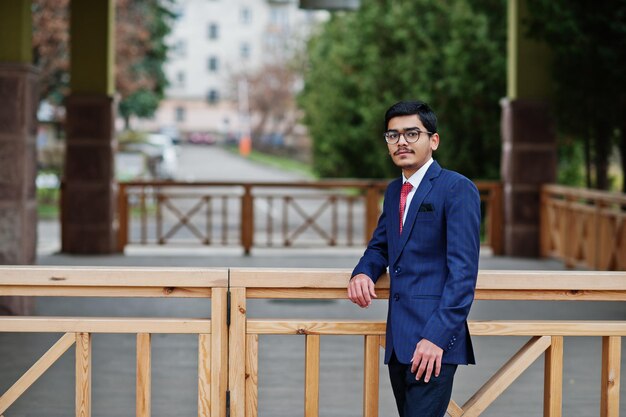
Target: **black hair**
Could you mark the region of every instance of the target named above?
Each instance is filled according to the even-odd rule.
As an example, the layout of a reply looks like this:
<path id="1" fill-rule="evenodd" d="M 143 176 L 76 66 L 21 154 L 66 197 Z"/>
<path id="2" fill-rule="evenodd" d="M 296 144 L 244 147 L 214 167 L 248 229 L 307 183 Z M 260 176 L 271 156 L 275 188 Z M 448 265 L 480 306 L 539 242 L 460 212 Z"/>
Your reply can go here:
<path id="1" fill-rule="evenodd" d="M 411 115 L 417 115 L 424 126 L 430 133 L 437 133 L 437 119 L 435 114 L 431 108 L 425 103 L 421 101 L 400 101 L 389 108 L 385 114 L 385 130 L 388 129 L 389 120 L 395 117 Z"/>

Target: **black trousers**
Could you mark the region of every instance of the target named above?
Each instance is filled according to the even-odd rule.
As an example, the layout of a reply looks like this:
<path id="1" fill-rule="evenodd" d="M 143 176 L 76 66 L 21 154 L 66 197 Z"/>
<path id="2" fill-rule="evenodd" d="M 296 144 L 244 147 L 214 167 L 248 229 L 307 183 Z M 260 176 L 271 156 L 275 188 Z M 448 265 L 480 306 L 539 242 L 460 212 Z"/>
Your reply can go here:
<path id="1" fill-rule="evenodd" d="M 425 383 L 423 376 L 418 382 L 415 378 L 415 374 L 411 372 L 411 366 L 399 362 L 393 351 L 388 366 L 392 388 L 400 417 L 444 417 L 451 397 L 454 375 L 458 365 L 442 364 L 439 377 L 434 377 L 434 370 L 428 383 Z"/>

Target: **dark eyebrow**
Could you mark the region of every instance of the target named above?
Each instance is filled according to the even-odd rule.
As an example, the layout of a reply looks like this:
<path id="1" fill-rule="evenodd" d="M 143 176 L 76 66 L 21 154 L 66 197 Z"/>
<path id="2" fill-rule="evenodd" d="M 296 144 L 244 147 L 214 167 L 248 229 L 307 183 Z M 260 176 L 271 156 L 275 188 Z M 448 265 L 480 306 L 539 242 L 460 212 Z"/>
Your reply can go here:
<path id="1" fill-rule="evenodd" d="M 417 130 L 421 132 L 423 131 L 418 127 L 416 126 L 414 127 L 409 127 L 402 129 L 404 131 Z M 399 130 L 395 129 L 390 129 L 385 132 L 399 132 Z"/>

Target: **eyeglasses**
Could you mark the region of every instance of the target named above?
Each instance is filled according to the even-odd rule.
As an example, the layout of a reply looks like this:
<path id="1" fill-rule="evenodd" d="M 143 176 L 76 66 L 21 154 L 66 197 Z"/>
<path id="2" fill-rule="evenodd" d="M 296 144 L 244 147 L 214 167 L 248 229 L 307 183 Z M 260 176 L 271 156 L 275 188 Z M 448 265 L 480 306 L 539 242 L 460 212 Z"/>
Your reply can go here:
<path id="1" fill-rule="evenodd" d="M 418 141 L 421 133 L 425 133 L 430 136 L 433 132 L 426 131 L 422 131 L 417 128 L 409 128 L 401 132 L 394 130 L 385 131 L 384 135 L 385 141 L 389 144 L 397 144 L 399 141 L 401 136 L 405 136 L 404 137 L 407 143 L 414 143 Z"/>

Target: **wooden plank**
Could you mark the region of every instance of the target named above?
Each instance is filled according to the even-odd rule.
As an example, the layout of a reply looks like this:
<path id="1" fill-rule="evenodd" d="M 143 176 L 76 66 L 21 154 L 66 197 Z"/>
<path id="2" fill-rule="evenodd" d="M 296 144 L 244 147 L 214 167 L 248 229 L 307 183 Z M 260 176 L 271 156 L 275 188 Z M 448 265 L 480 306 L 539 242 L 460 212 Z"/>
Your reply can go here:
<path id="1" fill-rule="evenodd" d="M 607 272 L 593 271 L 505 271 L 481 270 L 478 276 L 477 289 L 506 290 L 626 290 L 626 272 L 614 271 Z M 351 271 L 343 269 L 284 269 L 231 268 L 231 285 L 239 287 L 272 289 L 271 288 L 287 289 L 291 288 L 314 289 L 345 289 L 350 278 Z M 389 276 L 384 273 L 377 282 L 377 288 L 389 288 Z"/>
<path id="2" fill-rule="evenodd" d="M 572 290 L 515 290 L 515 289 L 501 290 L 477 289 L 475 293 L 475 299 L 486 300 L 526 300 L 549 301 L 626 301 L 626 290 L 580 290 L 576 289 Z"/>
<path id="3" fill-rule="evenodd" d="M 199 337 L 198 360 L 198 417 L 211 417 L 211 338 L 210 334 L 200 334 Z"/>
<path id="4" fill-rule="evenodd" d="M 547 336 L 551 335 L 562 336 L 626 336 L 626 321 L 537 321 L 533 320 L 517 321 L 510 320 L 506 321 L 469 321 L 470 333 L 475 336 Z M 250 319 L 247 324 L 247 333 L 252 334 L 272 334 L 295 335 L 308 334 L 331 335 L 359 335 L 370 334 L 383 336 L 385 332 L 385 323 L 380 321 L 348 321 L 332 320 L 318 321 Z"/>
<path id="5" fill-rule="evenodd" d="M 91 378 L 91 361 L 92 357 L 91 352 L 91 334 L 87 333 L 76 333 L 76 383 L 75 388 L 76 392 L 75 396 L 76 404 L 76 417 L 91 417 L 91 393 L 92 389 Z"/>
<path id="6" fill-rule="evenodd" d="M 27 371 L 0 397 L 0 414 L 4 413 L 34 382 L 74 344 L 76 340 L 76 334 L 69 333 L 64 335 Z"/>
<path id="7" fill-rule="evenodd" d="M 226 392 L 228 388 L 228 340 L 227 313 L 227 288 L 215 288 L 211 302 L 211 374 L 211 402 L 211 417 L 226 417 Z"/>
<path id="8" fill-rule="evenodd" d="M 557 336 L 621 336 L 626 335 L 626 321 L 531 321 L 469 321 L 470 334 L 477 336 L 548 336 L 552 335 Z"/>
<path id="9" fill-rule="evenodd" d="M 61 317 L 25 316 L 19 317 L 8 316 L 0 318 L 0 332 L 74 332 L 97 333 L 151 333 L 188 334 L 211 333 L 211 321 L 206 319 L 166 318 L 130 318 L 116 317 L 110 318 L 88 317 Z"/>
<path id="10" fill-rule="evenodd" d="M 0 271 L 0 285 L 27 285 L 34 286 L 38 285 L 71 286 L 132 287 L 228 287 L 228 270 L 215 268 L 177 268 L 171 267 L 163 268 L 141 267 L 67 267 L 45 266 L 1 266 Z"/>
<path id="11" fill-rule="evenodd" d="M 245 288 L 230 288 L 231 298 L 230 304 L 231 318 L 229 329 L 228 344 L 228 350 L 229 354 L 228 361 L 228 380 L 230 395 L 230 417 L 245 417 L 246 402 L 245 397 L 246 336 L 246 292 Z"/>
<path id="12" fill-rule="evenodd" d="M 621 338 L 616 336 L 610 337 L 603 337 L 602 352 L 601 402 L 600 413 L 600 417 L 619 417 L 620 383 Z"/>
<path id="13" fill-rule="evenodd" d="M 563 336 L 551 336 L 551 346 L 546 350 L 544 370 L 544 417 L 562 417 L 562 411 L 563 372 Z"/>
<path id="14" fill-rule="evenodd" d="M 462 407 L 464 411 L 463 417 L 471 417 L 478 416 L 516 379 L 550 346 L 551 340 L 549 336 L 543 336 L 541 337 L 534 337 L 526 344 L 485 383 Z"/>
<path id="15" fill-rule="evenodd" d="M 626 204 L 626 195 L 618 192 L 611 192 L 596 190 L 592 190 L 584 188 L 580 188 L 551 184 L 545 185 L 542 187 L 551 195 L 558 194 L 556 195 L 570 196 L 581 199 L 594 199 L 603 201 L 607 203 L 613 203 L 621 205 Z"/>
<path id="16" fill-rule="evenodd" d="M 379 346 L 380 336 L 372 335 L 365 335 L 364 352 L 364 380 L 363 403 L 363 417 L 378 417 L 379 389 Z"/>
<path id="17" fill-rule="evenodd" d="M 131 297 L 156 298 L 210 298 L 212 293 L 210 288 L 157 287 L 106 287 L 92 286 L 88 287 L 82 286 L 64 286 L 60 287 L 47 285 L 38 285 L 34 286 L 24 285 L 2 285 L 0 282 L 0 295 L 9 296 L 53 296 L 76 297 L 110 297 L 127 298 Z"/>
<path id="18" fill-rule="evenodd" d="M 453 400 L 451 400 L 448 406 L 447 410 L 447 414 L 451 417 L 461 417 L 463 414 L 463 409 Z"/>
<path id="19" fill-rule="evenodd" d="M 305 398 L 304 402 L 305 410 L 305 417 L 319 417 L 319 372 L 320 350 L 320 335 L 310 335 L 310 334 L 305 337 L 306 342 L 305 361 Z"/>
<path id="20" fill-rule="evenodd" d="M 249 319 L 247 325 L 247 332 L 250 334 L 290 334 L 301 335 L 305 334 L 344 335 L 362 335 L 366 334 L 377 335 L 385 335 L 385 322 L 349 321 L 339 321 L 331 320 L 317 321 L 281 320 Z"/>
<path id="21" fill-rule="evenodd" d="M 340 288 L 327 288 L 311 289 L 289 288 L 251 288 L 247 289 L 247 297 L 250 299 L 266 299 L 270 298 L 293 299 L 347 299 L 347 290 L 344 286 Z M 378 299 L 386 299 L 389 295 L 389 290 L 376 288 Z"/>
<path id="22" fill-rule="evenodd" d="M 148 333 L 139 333 L 137 336 L 137 344 L 136 348 L 137 352 L 136 365 L 136 417 L 150 417 L 151 413 L 151 335 Z"/>
<path id="23" fill-rule="evenodd" d="M 511 289 L 494 290 L 490 289 L 476 289 L 475 298 L 482 300 L 527 300 L 550 301 L 626 301 L 626 290 L 595 290 L 567 289 L 549 290 L 539 289 L 535 290 Z M 247 290 L 248 299 L 253 298 L 267 299 L 271 298 L 292 299 L 346 299 L 346 288 L 327 289 L 271 288 L 252 288 Z M 389 289 L 377 289 L 378 300 L 387 299 L 389 295 Z"/>
<path id="24" fill-rule="evenodd" d="M 246 369 L 245 396 L 246 406 L 245 417 L 258 417 L 258 335 L 254 334 L 247 334 L 246 353 Z"/>
<path id="25" fill-rule="evenodd" d="M 214 328 L 213 320 L 177 318 L 173 319 L 159 318 L 44 317 L 40 316 L 22 317 L 7 316 L 0 318 L 0 332 L 75 332 L 98 333 L 126 333 L 207 334 L 212 332 Z M 626 336 L 626 321 L 574 321 L 552 320 L 505 320 L 501 321 L 469 321 L 470 333 L 475 336 L 525 336 L 544 335 L 567 336 Z M 385 336 L 385 321 L 317 320 L 306 321 L 294 320 L 249 319 L 245 331 L 250 334 L 278 334 L 362 335 L 367 334 Z"/>

